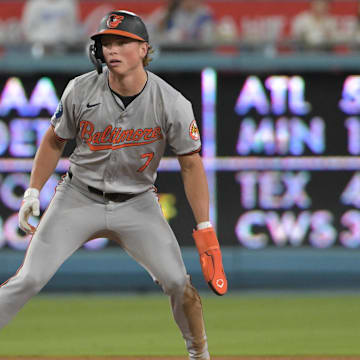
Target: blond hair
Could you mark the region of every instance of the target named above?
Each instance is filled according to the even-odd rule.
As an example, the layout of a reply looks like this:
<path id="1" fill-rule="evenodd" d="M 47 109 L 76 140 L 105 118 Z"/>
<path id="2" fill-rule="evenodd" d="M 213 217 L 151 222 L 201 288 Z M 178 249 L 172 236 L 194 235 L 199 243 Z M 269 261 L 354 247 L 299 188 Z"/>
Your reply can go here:
<path id="1" fill-rule="evenodd" d="M 154 50 L 150 44 L 148 50 L 148 51 L 146 55 L 143 60 L 143 66 L 145 67 L 152 61 L 152 57 L 150 57 L 154 52 Z"/>

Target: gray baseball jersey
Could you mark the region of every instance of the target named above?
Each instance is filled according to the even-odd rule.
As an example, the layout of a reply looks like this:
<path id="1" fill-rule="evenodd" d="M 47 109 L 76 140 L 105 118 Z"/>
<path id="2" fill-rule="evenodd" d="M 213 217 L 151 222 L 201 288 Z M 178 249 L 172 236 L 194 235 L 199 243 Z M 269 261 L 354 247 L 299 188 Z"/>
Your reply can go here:
<path id="1" fill-rule="evenodd" d="M 108 82 L 108 69 L 100 76 L 94 71 L 75 78 L 70 82 L 65 90 L 57 110 L 51 119 L 51 123 L 57 136 L 62 139 L 76 139 L 77 146 L 70 158 L 72 174 L 87 184 L 106 192 L 139 193 L 146 191 L 153 185 L 156 179 L 156 171 L 164 153 L 167 142 L 176 155 L 188 154 L 199 150 L 201 146 L 199 132 L 195 121 L 191 103 L 179 92 L 153 73 L 147 71 L 148 79 L 142 92 L 125 108 L 120 98 L 111 91 Z"/>
<path id="2" fill-rule="evenodd" d="M 154 74 L 148 72 L 148 80 L 142 92 L 126 107 L 111 90 L 108 83 L 108 70 L 99 76 L 93 71 L 70 81 L 51 121 L 55 135 L 62 140 L 75 138 L 77 145 L 71 157 L 71 171 L 57 187 L 57 191 L 34 234 L 22 265 L 15 275 L 0 287 L 0 329 L 8 323 L 28 300 L 46 284 L 65 260 L 88 240 L 98 237 L 107 237 L 119 243 L 121 247 L 142 265 L 170 297 L 173 314 L 185 340 L 190 360 L 209 360 L 209 355 L 200 298 L 190 283 L 176 238 L 162 212 L 156 194 L 151 189 L 156 178 L 156 171 L 168 141 L 175 154 L 182 155 L 198 151 L 200 147 L 200 140 L 191 105 L 181 94 Z M 136 196 L 127 195 L 128 200 L 111 200 L 90 190 L 89 186 L 110 193 L 132 193 Z"/>

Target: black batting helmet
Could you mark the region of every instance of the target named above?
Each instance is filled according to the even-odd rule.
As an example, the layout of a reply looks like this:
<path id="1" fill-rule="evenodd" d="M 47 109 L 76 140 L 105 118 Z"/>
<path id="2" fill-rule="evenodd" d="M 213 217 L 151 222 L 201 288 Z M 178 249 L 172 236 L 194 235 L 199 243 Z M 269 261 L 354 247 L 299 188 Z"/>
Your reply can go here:
<path id="1" fill-rule="evenodd" d="M 90 59 L 95 65 L 99 73 L 103 72 L 101 64 L 105 62 L 100 39 L 102 35 L 111 34 L 131 38 L 140 41 L 149 42 L 149 36 L 145 25 L 141 18 L 137 15 L 135 13 L 124 10 L 116 10 L 110 12 L 104 16 L 100 23 L 97 33 L 91 36 L 91 39 L 94 40 L 94 44 L 90 45 L 89 51 Z"/>

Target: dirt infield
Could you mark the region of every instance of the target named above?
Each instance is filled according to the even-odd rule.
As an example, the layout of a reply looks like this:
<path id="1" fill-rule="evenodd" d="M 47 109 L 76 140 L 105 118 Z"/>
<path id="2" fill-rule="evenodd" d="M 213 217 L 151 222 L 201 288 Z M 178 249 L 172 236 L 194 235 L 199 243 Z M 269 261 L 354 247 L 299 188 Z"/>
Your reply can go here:
<path id="1" fill-rule="evenodd" d="M 111 356 L 107 357 L 93 357 L 89 356 L 73 357 L 47 357 L 0 357 L 0 360 L 188 360 L 187 357 L 123 357 L 120 356 L 118 357 Z M 211 360 L 360 360 L 360 356 L 334 356 L 328 355 L 330 356 L 270 356 L 272 357 L 264 356 L 239 356 L 217 357 L 212 357 Z"/>

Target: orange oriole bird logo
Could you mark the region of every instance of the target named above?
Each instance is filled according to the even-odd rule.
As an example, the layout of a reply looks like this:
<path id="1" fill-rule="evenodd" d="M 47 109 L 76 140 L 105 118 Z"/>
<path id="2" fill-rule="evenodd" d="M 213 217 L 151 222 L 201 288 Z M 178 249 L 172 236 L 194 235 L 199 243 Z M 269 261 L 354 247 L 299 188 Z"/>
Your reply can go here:
<path id="1" fill-rule="evenodd" d="M 196 141 L 200 139 L 199 129 L 198 128 L 195 120 L 193 120 L 190 125 L 189 132 L 191 138 Z"/>
<path id="2" fill-rule="evenodd" d="M 123 21 L 124 17 L 124 16 L 119 15 L 115 14 L 111 14 L 108 19 L 107 22 L 108 29 L 109 28 L 115 28 Z"/>

